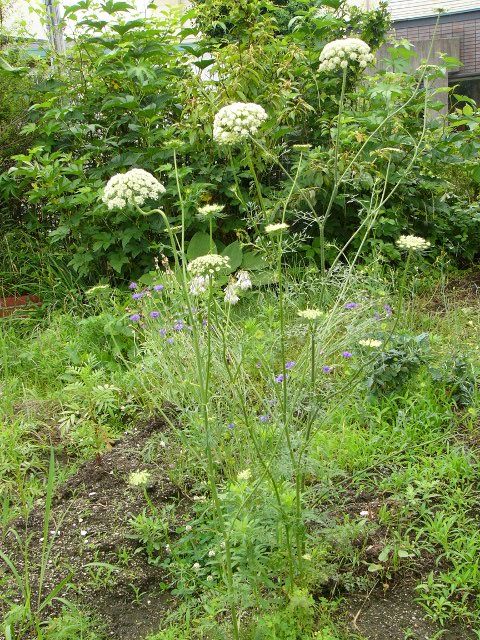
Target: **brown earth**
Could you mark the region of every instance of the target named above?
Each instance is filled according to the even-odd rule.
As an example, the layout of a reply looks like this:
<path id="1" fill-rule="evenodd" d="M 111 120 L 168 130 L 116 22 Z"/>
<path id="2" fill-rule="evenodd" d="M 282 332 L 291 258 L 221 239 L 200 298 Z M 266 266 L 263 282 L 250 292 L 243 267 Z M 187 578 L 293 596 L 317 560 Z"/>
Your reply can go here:
<path id="1" fill-rule="evenodd" d="M 149 469 L 152 480 L 148 490 L 151 501 L 156 507 L 174 502 L 181 512 L 187 509 L 188 501 L 168 479 L 162 468 L 161 447 L 155 465 L 144 461 L 142 451 L 149 440 L 164 429 L 162 423 L 154 422 L 146 426 L 135 429 L 112 447 L 111 451 L 83 465 L 57 492 L 52 509 L 49 535 L 55 537 L 43 591 L 45 595 L 71 573 L 72 590 L 65 587 L 59 594 L 96 613 L 105 624 L 108 635 L 116 640 L 138 640 L 158 629 L 173 598 L 159 587 L 166 578 L 161 568 L 148 563 L 145 553 L 136 551 L 139 544 L 132 539 L 128 520 L 147 506 L 142 490 L 135 489 L 128 484 L 128 474 L 138 469 Z M 30 536 L 29 554 L 34 590 L 38 582 L 38 568 L 41 557 L 44 515 L 43 508 L 40 504 L 32 512 L 26 522 L 18 520 L 11 526 L 25 539 Z M 19 570 L 23 570 L 22 555 L 14 536 L 11 532 L 6 539 L 4 552 L 12 559 Z M 107 563 L 116 569 L 98 566 L 87 567 L 88 563 Z M 57 603 L 46 612 L 50 615 L 57 613 L 61 605 Z M 128 562 L 121 562 L 121 553 L 128 553 Z M 8 572 L 0 563 L 0 578 Z M 0 597 L 0 619 L 4 613 Z M 16 593 L 15 600 L 21 602 L 20 596 Z M 140 594 L 136 600 L 135 593 Z"/>

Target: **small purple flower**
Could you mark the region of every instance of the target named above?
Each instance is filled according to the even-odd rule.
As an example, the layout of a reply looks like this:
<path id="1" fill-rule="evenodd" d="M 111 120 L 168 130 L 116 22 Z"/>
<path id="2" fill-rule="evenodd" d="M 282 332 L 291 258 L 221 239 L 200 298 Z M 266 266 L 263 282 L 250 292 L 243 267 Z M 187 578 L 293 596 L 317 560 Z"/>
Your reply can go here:
<path id="1" fill-rule="evenodd" d="M 345 351 L 342 353 L 342 357 L 348 359 L 352 358 L 353 356 L 353 354 L 351 352 Z"/>
<path id="2" fill-rule="evenodd" d="M 202 322 L 202 326 L 205 327 L 208 325 L 208 321 L 205 319 L 203 319 Z"/>
<path id="3" fill-rule="evenodd" d="M 138 284 L 135 282 L 130 282 L 129 287 L 129 289 L 134 290 L 138 288 Z"/>
<path id="4" fill-rule="evenodd" d="M 173 330 L 176 331 L 181 331 L 184 329 L 185 325 L 183 321 L 177 321 L 173 326 Z"/>
<path id="5" fill-rule="evenodd" d="M 293 369 L 296 364 L 296 362 L 294 361 L 287 361 L 285 365 L 285 369 L 288 370 L 289 370 Z"/>
<path id="6" fill-rule="evenodd" d="M 227 426 L 229 430 L 233 430 L 235 428 L 235 424 L 233 423 L 229 423 Z"/>
<path id="7" fill-rule="evenodd" d="M 327 374 L 331 373 L 332 369 L 333 368 L 327 365 L 325 365 L 322 367 L 322 371 Z"/>
<path id="8" fill-rule="evenodd" d="M 172 336 L 171 338 L 167 338 L 167 343 L 172 344 L 173 344 L 174 340 Z"/>
<path id="9" fill-rule="evenodd" d="M 136 313 L 137 314 L 133 314 L 130 316 L 130 320 L 133 322 L 139 322 L 141 318 L 140 314 Z"/>
<path id="10" fill-rule="evenodd" d="M 389 304 L 385 304 L 384 307 L 384 309 L 387 315 L 387 317 L 389 317 L 391 316 L 393 312 L 392 308 Z"/>
<path id="11" fill-rule="evenodd" d="M 149 314 L 152 319 L 155 319 L 160 317 L 160 312 L 155 310 L 154 310 L 149 313 L 151 314 Z"/>
<path id="12" fill-rule="evenodd" d="M 349 302 L 344 305 L 344 308 L 350 310 L 357 308 L 359 306 L 358 303 L 353 302 Z"/>
<path id="13" fill-rule="evenodd" d="M 165 328 L 161 328 L 159 331 L 159 334 L 162 336 L 160 337 L 165 337 L 167 334 L 167 330 Z"/>
<path id="14" fill-rule="evenodd" d="M 283 383 L 285 379 L 285 378 L 284 374 L 279 374 L 279 375 L 275 377 L 275 382 L 278 383 Z"/>
<path id="15" fill-rule="evenodd" d="M 260 422 L 265 423 L 269 421 L 269 415 L 265 414 L 266 415 L 261 415 L 259 416 L 259 420 Z"/>
<path id="16" fill-rule="evenodd" d="M 160 284 L 156 284 L 158 285 L 154 285 L 153 290 L 157 292 L 159 292 L 163 291 L 164 287 L 164 285 Z"/>
<path id="17" fill-rule="evenodd" d="M 144 297 L 145 294 L 142 292 L 132 293 L 132 299 L 134 300 L 138 300 Z"/>

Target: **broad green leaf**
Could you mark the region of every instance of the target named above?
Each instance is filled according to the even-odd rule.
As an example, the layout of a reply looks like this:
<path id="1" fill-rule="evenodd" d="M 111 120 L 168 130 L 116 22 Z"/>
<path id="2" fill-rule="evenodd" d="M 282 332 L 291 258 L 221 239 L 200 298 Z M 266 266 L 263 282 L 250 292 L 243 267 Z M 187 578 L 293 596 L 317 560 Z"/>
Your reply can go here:
<path id="1" fill-rule="evenodd" d="M 242 267 L 248 271 L 253 271 L 265 269 L 268 266 L 262 255 L 249 251 L 251 252 L 245 252 L 243 255 Z"/>
<path id="2" fill-rule="evenodd" d="M 199 231 L 194 234 L 188 245 L 187 252 L 187 256 L 190 261 L 196 258 L 216 251 L 215 244 L 213 247 L 213 251 L 210 251 L 210 237 L 206 232 Z"/>
<path id="3" fill-rule="evenodd" d="M 230 244 L 222 251 L 222 255 L 228 257 L 230 261 L 230 271 L 234 271 L 242 264 L 242 260 L 243 254 L 240 243 L 238 241 L 234 241 L 234 242 Z"/>

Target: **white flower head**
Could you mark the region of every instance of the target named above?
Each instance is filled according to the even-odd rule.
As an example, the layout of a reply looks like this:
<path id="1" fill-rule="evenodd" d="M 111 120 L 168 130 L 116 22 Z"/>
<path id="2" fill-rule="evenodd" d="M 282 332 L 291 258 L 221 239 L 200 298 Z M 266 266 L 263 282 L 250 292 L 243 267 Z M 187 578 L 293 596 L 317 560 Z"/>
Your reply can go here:
<path id="1" fill-rule="evenodd" d="M 236 283 L 231 283 L 225 287 L 224 292 L 224 296 L 225 302 L 231 305 L 237 304 L 240 298 L 237 294 L 238 289 Z"/>
<path id="2" fill-rule="evenodd" d="M 228 257 L 215 254 L 208 254 L 194 259 L 188 264 L 187 269 L 193 276 L 209 276 L 229 268 L 230 264 L 230 261 Z"/>
<path id="3" fill-rule="evenodd" d="M 206 292 L 208 287 L 209 281 L 210 276 L 205 276 L 199 275 L 193 277 L 189 285 L 189 290 L 192 296 L 198 296 Z"/>
<path id="4" fill-rule="evenodd" d="M 359 340 L 359 345 L 370 348 L 377 348 L 381 347 L 383 343 L 382 342 L 381 340 L 371 339 L 361 339 L 363 340 Z"/>
<path id="5" fill-rule="evenodd" d="M 245 469 L 237 474 L 237 476 L 238 480 L 243 481 L 247 481 L 252 477 L 252 473 L 250 469 Z"/>
<path id="6" fill-rule="evenodd" d="M 336 40 L 329 43 L 324 47 L 320 55 L 320 63 L 319 70 L 328 72 L 346 68 L 350 65 L 357 64 L 363 68 L 374 61 L 375 58 L 368 44 L 359 38 L 343 38 L 345 39 Z"/>
<path id="7" fill-rule="evenodd" d="M 111 177 L 106 184 L 103 194 L 102 199 L 109 209 L 121 209 L 127 206 L 137 206 L 141 207 L 148 199 L 157 200 L 166 190 L 164 186 L 150 173 L 142 169 L 131 169 L 125 173 L 117 174 Z"/>
<path id="8" fill-rule="evenodd" d="M 193 569 L 197 571 L 199 570 L 201 566 L 200 563 L 196 562 L 193 565 Z"/>
<path id="9" fill-rule="evenodd" d="M 323 312 L 317 309 L 313 308 L 306 308 L 306 309 L 298 311 L 297 315 L 304 320 L 313 321 L 319 320 L 324 315 Z"/>
<path id="10" fill-rule="evenodd" d="M 285 223 L 277 223 L 273 224 L 270 224 L 265 227 L 265 232 L 270 234 L 271 233 L 275 233 L 281 231 L 287 230 L 289 227 L 289 225 Z"/>
<path id="11" fill-rule="evenodd" d="M 422 251 L 427 249 L 431 246 L 430 242 L 420 237 L 412 235 L 402 235 L 396 242 L 399 249 L 411 251 Z"/>
<path id="12" fill-rule="evenodd" d="M 146 487 L 150 481 L 151 475 L 147 470 L 138 470 L 133 472 L 129 474 L 128 482 L 131 486 L 138 487 Z"/>
<path id="13" fill-rule="evenodd" d="M 211 557 L 215 557 L 216 553 L 212 548 L 210 551 L 209 549 L 208 556 Z"/>
<path id="14" fill-rule="evenodd" d="M 212 218 L 221 217 L 224 209 L 224 205 L 214 204 L 207 204 L 202 206 L 197 209 L 198 217 L 202 219 L 207 219 Z"/>
<path id="15" fill-rule="evenodd" d="M 266 111 L 259 104 L 238 102 L 222 107 L 214 117 L 213 136 L 216 141 L 221 144 L 231 145 L 242 141 L 250 136 L 254 136 L 258 131 L 262 124 L 268 117 Z"/>

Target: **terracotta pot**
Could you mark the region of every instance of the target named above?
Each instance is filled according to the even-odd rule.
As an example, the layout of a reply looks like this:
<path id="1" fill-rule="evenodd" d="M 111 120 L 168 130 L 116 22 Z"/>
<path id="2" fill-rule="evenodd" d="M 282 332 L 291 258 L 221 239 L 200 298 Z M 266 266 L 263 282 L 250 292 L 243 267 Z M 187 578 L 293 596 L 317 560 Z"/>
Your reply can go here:
<path id="1" fill-rule="evenodd" d="M 35 295 L 23 295 L 21 296 L 11 296 L 4 298 L 0 298 L 0 317 L 4 317 L 12 314 L 16 311 L 20 309 L 24 309 L 33 305 L 38 305 L 42 303 L 39 297 Z"/>

